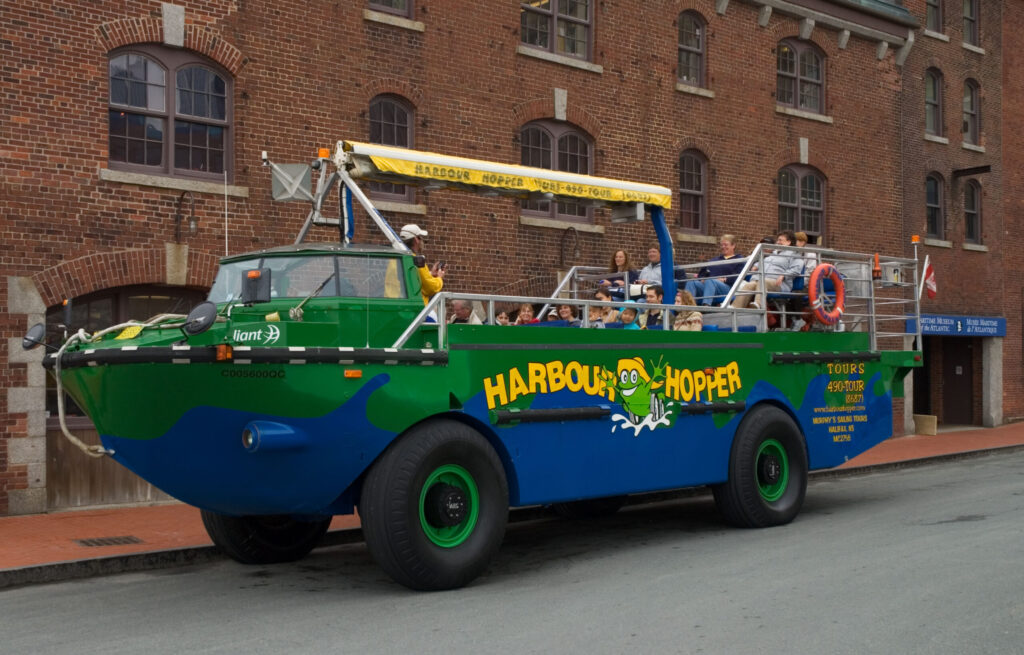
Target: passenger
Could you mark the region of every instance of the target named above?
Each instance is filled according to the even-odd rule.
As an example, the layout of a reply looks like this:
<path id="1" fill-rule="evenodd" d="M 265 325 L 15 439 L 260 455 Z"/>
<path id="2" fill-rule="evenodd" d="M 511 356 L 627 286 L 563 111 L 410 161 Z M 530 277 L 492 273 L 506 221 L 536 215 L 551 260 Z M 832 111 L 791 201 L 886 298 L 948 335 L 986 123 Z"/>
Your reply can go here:
<path id="1" fill-rule="evenodd" d="M 804 264 L 803 259 L 794 251 L 786 248 L 792 245 L 795 237 L 792 231 L 786 230 L 779 233 L 776 238 L 776 244 L 782 247 L 764 258 L 764 269 L 763 274 L 757 275 L 750 281 L 742 283 L 731 307 L 742 308 L 749 306 L 760 309 L 760 303 L 755 299 L 752 303 L 755 293 L 761 291 L 790 293 L 794 277 L 801 274 Z"/>
<path id="2" fill-rule="evenodd" d="M 637 319 L 638 317 L 638 310 L 633 306 L 624 306 L 619 313 L 619 318 L 623 325 L 623 329 L 632 330 L 638 330 L 642 329 Z"/>
<path id="3" fill-rule="evenodd" d="M 529 303 L 522 303 L 519 307 L 514 325 L 521 325 L 537 323 L 539 322 L 535 315 L 535 311 L 533 305 Z"/>
<path id="4" fill-rule="evenodd" d="M 579 327 L 581 324 L 581 320 L 576 318 L 576 311 L 574 306 L 569 304 L 562 304 L 558 306 L 557 318 L 561 320 L 567 321 L 570 327 Z"/>
<path id="5" fill-rule="evenodd" d="M 623 250 L 617 250 L 613 255 L 610 263 L 609 270 L 610 275 L 607 278 L 600 281 L 601 286 L 607 287 L 615 299 L 620 300 L 628 298 L 629 289 L 629 285 L 635 281 L 636 277 L 636 273 L 630 270 L 630 266 L 628 254 Z"/>
<path id="6" fill-rule="evenodd" d="M 619 312 L 616 308 L 608 306 L 609 307 L 600 307 L 602 314 L 602 321 L 606 324 L 617 322 L 619 319 Z M 610 291 L 606 288 L 601 287 L 595 293 L 595 299 L 599 301 L 610 302 L 613 300 Z"/>
<path id="7" fill-rule="evenodd" d="M 604 328 L 605 324 L 603 318 L 603 314 L 602 310 L 606 308 L 595 306 L 589 306 L 588 311 L 588 316 L 589 326 L 592 328 Z"/>
<path id="8" fill-rule="evenodd" d="M 684 310 L 677 311 L 673 324 L 673 330 L 678 331 L 701 331 L 703 327 L 703 318 L 701 312 L 693 310 Z M 676 295 L 675 304 L 683 306 L 697 306 L 697 303 L 693 296 L 686 290 L 679 290 Z"/>
<path id="9" fill-rule="evenodd" d="M 744 261 L 712 265 L 715 262 L 729 262 L 736 259 L 743 260 L 743 255 L 736 252 L 736 237 L 731 234 L 723 234 L 719 240 L 721 254 L 708 261 L 709 265 L 700 270 L 698 279 L 687 281 L 684 288 L 703 306 L 720 305 L 736 281 L 738 275 L 745 265 Z"/>
<path id="10" fill-rule="evenodd" d="M 473 312 L 471 302 L 460 299 L 456 299 L 452 301 L 452 315 L 448 322 L 452 324 L 460 324 L 481 325 L 482 322 L 475 312 Z"/>
<path id="11" fill-rule="evenodd" d="M 560 320 L 560 319 L 556 310 L 552 308 L 548 310 L 545 316 L 544 320 L 548 322 L 552 322 Z"/>
<path id="12" fill-rule="evenodd" d="M 510 325 L 510 320 L 509 313 L 505 310 L 498 312 L 495 317 L 495 324 L 498 325 L 506 326 Z"/>
<path id="13" fill-rule="evenodd" d="M 650 309 L 645 312 L 644 321 L 644 326 L 648 329 L 663 325 L 664 310 L 660 309 Z M 664 292 L 662 287 L 657 284 L 652 284 L 646 288 L 646 302 L 652 304 L 662 304 L 664 300 Z M 671 322 L 671 312 L 669 312 L 669 319 Z"/>
<path id="14" fill-rule="evenodd" d="M 656 284 L 660 285 L 662 282 L 662 277 L 660 259 L 660 248 L 656 245 L 652 245 L 648 251 L 648 257 L 649 263 L 640 270 L 636 283 L 641 284 Z"/>
<path id="15" fill-rule="evenodd" d="M 809 276 L 817 266 L 819 262 L 817 253 L 811 252 L 803 253 L 804 263 L 803 273 L 805 278 Z M 801 248 L 806 247 L 808 243 L 808 238 L 805 232 L 800 231 L 795 233 L 795 245 Z"/>
<path id="16" fill-rule="evenodd" d="M 414 261 L 421 280 L 421 292 L 425 305 L 432 296 L 441 291 L 445 274 L 445 264 L 437 261 L 429 270 L 426 266 L 425 259 L 421 253 L 423 239 L 428 235 L 427 231 L 414 224 L 406 224 L 400 231 L 400 237 L 406 245 L 416 256 Z"/>

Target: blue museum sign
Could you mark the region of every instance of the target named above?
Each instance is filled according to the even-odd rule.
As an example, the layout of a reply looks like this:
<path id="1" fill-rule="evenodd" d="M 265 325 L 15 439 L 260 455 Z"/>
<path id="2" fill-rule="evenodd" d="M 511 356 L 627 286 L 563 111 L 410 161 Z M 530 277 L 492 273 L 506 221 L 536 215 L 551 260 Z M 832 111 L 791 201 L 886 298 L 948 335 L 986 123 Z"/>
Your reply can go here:
<path id="1" fill-rule="evenodd" d="M 921 314 L 921 331 L 923 335 L 1006 337 L 1006 319 L 998 317 L 966 316 Z M 916 332 L 914 319 L 907 320 L 906 331 L 912 333 Z"/>

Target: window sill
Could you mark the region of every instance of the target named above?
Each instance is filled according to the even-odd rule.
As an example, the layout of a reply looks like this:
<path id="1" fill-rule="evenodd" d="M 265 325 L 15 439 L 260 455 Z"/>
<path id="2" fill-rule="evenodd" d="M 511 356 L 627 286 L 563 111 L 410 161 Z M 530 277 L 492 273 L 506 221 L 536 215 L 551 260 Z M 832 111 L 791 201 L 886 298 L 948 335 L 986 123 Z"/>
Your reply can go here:
<path id="1" fill-rule="evenodd" d="M 926 29 L 921 33 L 925 36 L 945 42 L 949 43 L 950 39 L 948 35 Z"/>
<path id="2" fill-rule="evenodd" d="M 518 54 L 568 66 L 600 74 L 603 74 L 603 67 L 596 64 L 571 57 L 533 48 L 519 44 L 516 51 Z"/>
<path id="3" fill-rule="evenodd" d="M 188 191 L 245 198 L 249 197 L 249 187 L 230 185 L 226 186 L 220 183 L 200 181 L 181 178 L 154 175 L 101 168 L 99 172 L 99 179 L 106 181 L 184 191 Z"/>
<path id="4" fill-rule="evenodd" d="M 424 23 L 395 15 L 366 9 L 363 10 L 363 18 L 368 21 L 390 25 L 418 32 L 425 32 L 425 27 Z"/>
<path id="5" fill-rule="evenodd" d="M 708 89 L 679 82 L 677 82 L 675 86 L 676 91 L 708 98 L 715 98 L 715 93 Z"/>
<path id="6" fill-rule="evenodd" d="M 930 134 L 925 133 L 924 136 L 924 140 L 941 144 L 946 145 L 950 144 L 948 138 Z"/>
<path id="7" fill-rule="evenodd" d="M 988 247 L 982 244 L 966 243 L 962 243 L 962 249 L 970 251 L 981 252 L 987 252 L 989 251 Z"/>
<path id="8" fill-rule="evenodd" d="M 966 50 L 982 55 L 987 54 L 983 48 L 964 42 L 963 41 L 962 47 Z"/>
<path id="9" fill-rule="evenodd" d="M 718 238 L 714 236 L 685 232 L 677 232 L 674 239 L 679 242 L 697 243 L 706 244 L 715 244 L 718 242 Z"/>
<path id="10" fill-rule="evenodd" d="M 802 118 L 828 124 L 833 124 L 834 121 L 832 117 L 782 106 L 776 106 L 775 111 L 780 114 Z"/>
<path id="11" fill-rule="evenodd" d="M 924 240 L 924 245 L 929 246 L 945 248 L 952 248 L 952 242 L 947 240 L 943 240 L 932 238 L 925 237 Z"/>
<path id="12" fill-rule="evenodd" d="M 371 202 L 378 211 L 385 212 L 411 214 L 422 215 L 426 215 L 427 209 L 425 204 L 416 204 L 399 202 L 393 201 L 375 200 L 371 198 Z"/>
<path id="13" fill-rule="evenodd" d="M 984 153 L 987 151 L 983 146 L 980 146 L 964 142 L 962 142 L 961 146 L 963 149 L 975 152 Z"/>
<path id="14" fill-rule="evenodd" d="M 520 225 L 564 230 L 572 228 L 580 232 L 584 232 L 601 234 L 605 234 L 605 228 L 602 226 L 571 221 L 552 219 L 548 218 L 534 217 L 521 215 L 519 219 Z"/>

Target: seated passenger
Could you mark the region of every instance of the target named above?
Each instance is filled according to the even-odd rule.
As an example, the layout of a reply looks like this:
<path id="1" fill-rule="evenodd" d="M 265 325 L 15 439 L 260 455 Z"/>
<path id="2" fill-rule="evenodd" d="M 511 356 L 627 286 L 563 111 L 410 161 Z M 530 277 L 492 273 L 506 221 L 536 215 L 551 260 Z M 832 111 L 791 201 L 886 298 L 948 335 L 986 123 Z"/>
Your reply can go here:
<path id="1" fill-rule="evenodd" d="M 568 322 L 569 326 L 574 327 L 578 327 L 581 325 L 581 321 L 576 318 L 576 309 L 574 306 L 567 304 L 562 304 L 558 306 L 557 314 L 557 318 Z"/>
<path id="2" fill-rule="evenodd" d="M 655 326 L 663 326 L 664 311 L 660 309 L 649 309 L 644 313 L 643 324 L 649 329 Z M 662 304 L 664 300 L 664 292 L 662 287 L 656 284 L 652 284 L 646 288 L 646 302 L 653 304 Z M 669 312 L 669 319 L 671 322 L 671 312 Z"/>
<path id="3" fill-rule="evenodd" d="M 803 253 L 804 263 L 803 276 L 806 281 L 817 266 L 819 262 L 817 253 L 809 252 Z M 795 233 L 795 245 L 802 248 L 808 245 L 808 238 L 805 232 L 800 231 Z"/>
<path id="4" fill-rule="evenodd" d="M 755 293 L 762 291 L 787 293 L 791 291 L 794 277 L 802 273 L 804 261 L 796 252 L 785 248 L 792 245 L 795 237 L 792 231 L 786 230 L 779 233 L 776 238 L 776 244 L 784 248 L 764 257 L 764 270 L 762 274 L 754 275 L 753 280 L 740 284 L 739 291 L 730 306 L 743 309 L 749 305 L 755 308 L 760 308 L 759 302 L 754 297 Z"/>
<path id="5" fill-rule="evenodd" d="M 456 299 L 452 301 L 452 315 L 449 319 L 449 324 L 462 324 L 481 325 L 483 321 L 473 312 L 471 302 L 460 299 Z"/>
<path id="6" fill-rule="evenodd" d="M 535 311 L 533 305 L 529 303 L 522 303 L 519 307 L 516 319 L 514 323 L 516 325 L 530 324 L 539 322 L 535 315 Z"/>
<path id="7" fill-rule="evenodd" d="M 495 324 L 498 325 L 506 326 L 510 325 L 510 319 L 508 311 L 501 311 L 496 314 L 495 319 Z"/>
<path id="8" fill-rule="evenodd" d="M 605 324 L 603 318 L 602 310 L 606 308 L 595 306 L 590 306 L 588 309 L 588 316 L 589 326 L 592 328 L 604 328 Z"/>
<path id="9" fill-rule="evenodd" d="M 610 263 L 609 270 L 610 275 L 607 278 L 600 281 L 601 286 L 608 288 L 614 298 L 618 300 L 622 300 L 628 298 L 630 284 L 635 283 L 637 276 L 635 272 L 630 270 L 629 258 L 627 253 L 623 250 L 617 250 L 613 255 Z"/>
<path id="10" fill-rule="evenodd" d="M 673 330 L 678 331 L 701 331 L 703 327 L 703 318 L 701 312 L 693 310 L 688 310 L 684 309 L 677 312 L 673 324 Z M 697 303 L 691 294 L 685 290 L 679 290 L 676 295 L 675 304 L 683 306 L 696 306 Z"/>
<path id="11" fill-rule="evenodd" d="M 631 330 L 640 330 L 642 328 L 637 320 L 638 316 L 638 312 L 635 306 L 624 306 L 619 313 L 619 317 L 624 329 Z"/>
<path id="12" fill-rule="evenodd" d="M 715 262 L 728 262 L 735 259 L 743 260 L 743 255 L 736 252 L 736 239 L 734 235 L 724 233 L 719 240 L 721 254 L 708 261 L 708 265 L 701 269 L 696 280 L 690 280 L 685 283 L 685 288 L 701 305 L 708 306 L 721 304 L 728 292 L 735 283 L 738 275 L 743 269 L 745 262 L 741 261 L 731 263 L 715 264 Z"/>
<path id="13" fill-rule="evenodd" d="M 660 259 L 660 247 L 656 244 L 649 247 L 648 254 L 649 263 L 640 270 L 638 274 L 638 278 L 634 283 L 641 284 L 662 284 L 662 277 Z"/>
<path id="14" fill-rule="evenodd" d="M 605 324 L 617 322 L 619 319 L 619 311 L 613 307 L 599 307 L 602 314 L 602 320 Z M 611 302 L 613 299 L 609 289 L 601 287 L 595 293 L 595 299 L 599 301 Z"/>

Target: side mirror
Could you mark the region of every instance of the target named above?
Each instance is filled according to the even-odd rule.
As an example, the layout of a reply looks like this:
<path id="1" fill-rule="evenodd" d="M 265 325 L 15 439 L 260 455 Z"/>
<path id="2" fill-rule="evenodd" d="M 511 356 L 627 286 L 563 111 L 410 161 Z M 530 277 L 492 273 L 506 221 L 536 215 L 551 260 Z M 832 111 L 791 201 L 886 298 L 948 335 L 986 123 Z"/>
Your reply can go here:
<path id="1" fill-rule="evenodd" d="M 271 300 L 271 268 L 261 268 L 247 270 L 243 282 L 241 297 L 241 302 L 246 305 L 250 305 L 258 303 L 265 303 Z"/>
<path id="2" fill-rule="evenodd" d="M 181 328 L 186 337 L 198 335 L 207 330 L 213 325 L 216 320 L 217 312 L 217 306 L 212 302 L 208 301 L 204 301 L 191 310 L 187 316 L 185 322 Z"/>
<path id="3" fill-rule="evenodd" d="M 43 340 L 45 335 L 45 325 L 42 323 L 37 323 L 30 328 L 22 339 L 22 348 L 25 350 L 30 350 L 39 345 L 45 345 Z"/>

